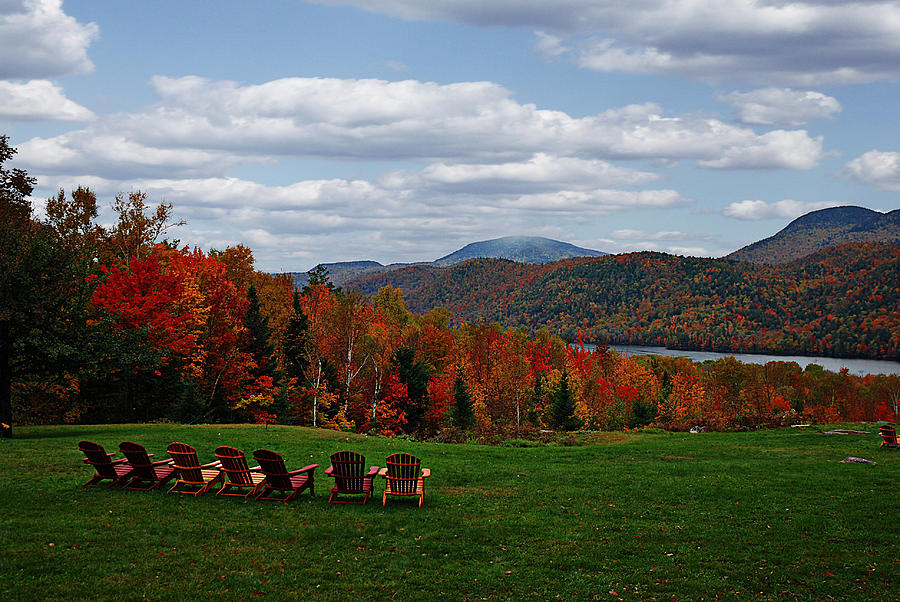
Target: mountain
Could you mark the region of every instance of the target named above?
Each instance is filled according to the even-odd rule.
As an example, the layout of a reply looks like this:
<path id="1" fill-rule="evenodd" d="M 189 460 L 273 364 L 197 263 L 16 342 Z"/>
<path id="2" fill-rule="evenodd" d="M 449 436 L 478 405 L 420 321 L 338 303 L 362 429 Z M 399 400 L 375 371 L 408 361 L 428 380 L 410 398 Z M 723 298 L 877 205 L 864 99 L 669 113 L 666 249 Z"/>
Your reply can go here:
<path id="1" fill-rule="evenodd" d="M 573 257 L 594 257 L 607 255 L 603 252 L 579 247 L 571 244 L 542 237 L 524 236 L 518 237 L 510 236 L 479 242 L 471 243 L 459 250 L 436 260 L 432 264 L 438 267 L 447 267 L 458 264 L 473 258 L 496 258 L 505 259 L 520 263 L 535 264 L 543 264 Z"/>
<path id="2" fill-rule="evenodd" d="M 401 263 L 385 265 L 375 261 L 351 261 L 319 264 L 328 270 L 329 279 L 335 286 L 342 287 L 347 282 L 365 274 L 376 274 L 411 265 Z M 309 281 L 309 272 L 287 272 L 293 279 L 294 286 L 302 289 Z"/>
<path id="3" fill-rule="evenodd" d="M 782 230 L 773 236 L 746 246 L 730 254 L 727 258 L 755 263 L 776 264 L 789 262 L 803 257 L 822 249 L 836 245 L 854 242 L 900 242 L 900 210 L 883 213 L 856 206 L 844 206 L 815 211 L 799 217 Z"/>
<path id="4" fill-rule="evenodd" d="M 382 264 L 375 261 L 357 261 L 328 263 L 320 264 L 328 270 L 330 280 L 335 286 L 342 287 L 349 282 L 355 282 L 364 276 L 381 274 L 412 266 L 449 267 L 473 258 L 502 258 L 521 263 L 541 264 L 573 257 L 593 257 L 607 255 L 603 252 L 581 248 L 571 244 L 541 237 L 504 237 L 469 244 L 453 253 L 432 262 Z M 302 288 L 308 283 L 309 277 L 307 272 L 288 272 L 297 288 Z"/>
<path id="5" fill-rule="evenodd" d="M 370 294 L 387 285 L 401 289 L 411 311 L 422 314 L 435 307 L 445 307 L 456 322 L 498 322 L 508 326 L 544 327 L 571 339 L 582 333 L 589 342 L 655 345 L 699 350 L 900 359 L 900 315 L 895 311 L 896 299 L 900 298 L 900 244 L 853 243 L 831 247 L 790 263 L 770 265 L 711 258 L 681 257 L 649 251 L 592 258 L 580 257 L 536 266 L 497 259 L 473 259 L 445 269 L 429 265 L 410 266 L 387 273 L 363 275 L 347 285 Z"/>

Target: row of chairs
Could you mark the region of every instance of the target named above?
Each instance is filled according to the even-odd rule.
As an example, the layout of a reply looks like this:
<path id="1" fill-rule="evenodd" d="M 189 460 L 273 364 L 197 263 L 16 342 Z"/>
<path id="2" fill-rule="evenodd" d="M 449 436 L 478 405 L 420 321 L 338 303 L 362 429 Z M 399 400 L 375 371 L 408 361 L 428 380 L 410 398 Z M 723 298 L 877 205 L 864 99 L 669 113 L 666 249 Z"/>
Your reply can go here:
<path id="1" fill-rule="evenodd" d="M 195 448 L 185 443 L 174 442 L 168 446 L 169 459 L 155 461 L 140 444 L 128 441 L 122 442 L 119 448 L 124 457 L 116 459 L 99 444 L 89 441 L 81 441 L 78 448 L 85 455 L 84 462 L 92 466 L 96 473 L 84 486 L 90 486 L 110 479 L 110 485 L 139 490 L 154 490 L 175 479 L 168 493 L 178 492 L 195 496 L 204 494 L 221 484 L 217 495 L 235 496 L 248 499 L 281 501 L 287 503 L 295 499 L 306 489 L 314 496 L 314 476 L 319 464 L 311 464 L 298 470 L 288 471 L 281 455 L 268 449 L 257 449 L 252 454 L 258 466 L 250 467 L 242 450 L 228 446 L 221 446 L 215 450 L 216 461 L 201 465 Z M 385 467 L 371 466 L 366 469 L 365 456 L 352 451 L 343 450 L 331 455 L 331 465 L 325 471 L 326 476 L 335 478 L 328 503 L 367 503 L 374 490 L 375 476 L 381 476 L 386 480 L 382 504 L 386 504 L 388 496 L 417 497 L 420 508 L 424 500 L 424 479 L 430 476 L 430 469 L 421 467 L 420 459 L 408 453 L 396 453 L 388 456 Z"/>

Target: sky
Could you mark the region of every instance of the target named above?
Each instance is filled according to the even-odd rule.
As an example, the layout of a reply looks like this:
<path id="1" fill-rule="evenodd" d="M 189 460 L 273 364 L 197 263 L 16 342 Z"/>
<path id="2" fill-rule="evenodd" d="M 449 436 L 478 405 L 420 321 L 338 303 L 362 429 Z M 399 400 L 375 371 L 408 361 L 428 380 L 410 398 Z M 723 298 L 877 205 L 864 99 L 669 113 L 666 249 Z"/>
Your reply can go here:
<path id="1" fill-rule="evenodd" d="M 386 263 L 434 260 L 472 242 L 506 236 L 544 236 L 611 253 L 652 249 L 680 255 L 719 257 L 777 232 L 803 213 L 832 206 L 857 205 L 884 212 L 900 208 L 900 2 L 817 0 L 553 0 L 323 0 L 106 2 L 94 0 L 0 0 L 0 130 L 19 151 L 7 167 L 22 167 L 39 180 L 33 197 L 36 210 L 60 188 L 90 187 L 99 197 L 102 224 L 114 222 L 111 205 L 117 194 L 143 190 L 153 203 L 169 202 L 187 225 L 168 231 L 167 237 L 208 251 L 242 243 L 253 250 L 258 270 L 303 272 L 322 262 L 372 260 Z"/>

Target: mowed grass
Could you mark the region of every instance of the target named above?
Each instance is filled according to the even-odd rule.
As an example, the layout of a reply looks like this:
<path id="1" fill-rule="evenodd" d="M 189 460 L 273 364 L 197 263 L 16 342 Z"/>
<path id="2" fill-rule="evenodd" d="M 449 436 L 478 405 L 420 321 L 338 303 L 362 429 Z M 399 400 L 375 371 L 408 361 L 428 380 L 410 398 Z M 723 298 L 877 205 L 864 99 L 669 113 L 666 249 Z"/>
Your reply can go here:
<path id="1" fill-rule="evenodd" d="M 618 433 L 583 435 L 579 446 L 501 447 L 423 443 L 294 427 L 141 425 L 17 427 L 14 440 L 0 440 L 0 509 L 4 520 L 0 549 L 0 598 L 8 600 L 107 599 L 315 599 L 614 599 L 896 599 L 900 587 L 900 451 L 878 448 L 877 425 L 856 425 L 872 435 L 832 435 L 787 429 L 752 433 Z M 169 441 L 184 441 L 197 447 L 202 462 L 212 461 L 214 448 L 225 443 L 251 452 L 261 446 L 283 453 L 290 469 L 318 462 L 315 498 L 307 493 L 290 505 L 209 495 L 198 497 L 81 486 L 92 474 L 76 447 L 81 438 L 99 442 L 112 452 L 122 440 L 135 440 L 162 459 Z M 381 505 L 382 482 L 377 485 L 377 498 L 365 506 L 326 504 L 330 481 L 324 475 L 330 453 L 346 448 L 366 454 L 369 463 L 383 465 L 386 455 L 400 450 L 417 454 L 432 471 L 422 509 L 402 500 Z M 839 463 L 847 455 L 878 461 L 878 466 Z"/>

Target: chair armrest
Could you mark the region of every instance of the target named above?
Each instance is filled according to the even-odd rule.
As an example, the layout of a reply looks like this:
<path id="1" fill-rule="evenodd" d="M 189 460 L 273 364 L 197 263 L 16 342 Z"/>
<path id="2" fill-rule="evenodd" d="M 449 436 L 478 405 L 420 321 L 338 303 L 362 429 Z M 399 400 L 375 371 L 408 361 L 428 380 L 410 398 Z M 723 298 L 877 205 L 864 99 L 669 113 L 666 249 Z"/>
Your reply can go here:
<path id="1" fill-rule="evenodd" d="M 153 462 L 152 461 L 151 466 L 156 466 L 168 464 L 174 464 L 174 459 L 170 458 L 167 458 L 169 459 Z"/>
<path id="2" fill-rule="evenodd" d="M 431 474 L 431 472 L 429 468 L 422 468 L 421 471 L 421 478 L 428 478 Z"/>
<path id="3" fill-rule="evenodd" d="M 325 469 L 325 475 L 331 477 L 333 476 L 333 465 L 330 465 L 329 467 Z"/>
<path id="4" fill-rule="evenodd" d="M 211 468 L 220 467 L 221 465 L 221 461 L 215 461 L 207 464 L 201 465 L 201 468 Z"/>
<path id="5" fill-rule="evenodd" d="M 389 468 L 385 467 L 379 470 L 378 475 L 381 476 L 387 477 L 388 469 Z"/>
<path id="6" fill-rule="evenodd" d="M 317 464 L 312 464 L 300 469 L 296 470 L 286 473 L 290 476 L 306 472 L 312 473 L 315 469 L 320 466 Z"/>
<path id="7" fill-rule="evenodd" d="M 248 470 L 251 472 L 262 472 L 261 466 L 257 465 L 257 466 L 249 468 Z"/>
<path id="8" fill-rule="evenodd" d="M 364 476 L 367 478 L 373 478 L 379 474 L 379 466 L 370 466 L 368 473 Z"/>

